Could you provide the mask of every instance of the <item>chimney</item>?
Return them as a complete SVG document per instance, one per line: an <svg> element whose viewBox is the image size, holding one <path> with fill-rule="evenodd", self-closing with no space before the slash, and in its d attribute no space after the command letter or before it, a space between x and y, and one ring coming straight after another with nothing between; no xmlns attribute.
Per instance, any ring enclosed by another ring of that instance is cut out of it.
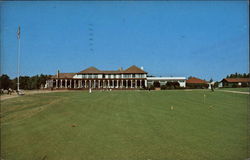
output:
<svg viewBox="0 0 250 160"><path fill-rule="evenodd" d="M141 70L144 70L143 66L141 66Z"/></svg>
<svg viewBox="0 0 250 160"><path fill-rule="evenodd" d="M57 78L59 78L59 69L57 72Z"/></svg>
<svg viewBox="0 0 250 160"><path fill-rule="evenodd" d="M119 71L122 71L123 70L121 66L119 69Z"/></svg>

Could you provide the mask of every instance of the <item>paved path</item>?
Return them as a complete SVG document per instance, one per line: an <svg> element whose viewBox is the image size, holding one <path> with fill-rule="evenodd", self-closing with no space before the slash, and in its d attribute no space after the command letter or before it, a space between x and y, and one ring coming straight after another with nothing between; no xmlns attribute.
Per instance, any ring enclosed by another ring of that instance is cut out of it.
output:
<svg viewBox="0 0 250 160"><path fill-rule="evenodd" d="M237 91L223 90L218 90L216 91L228 92L232 93L245 94L249 95L250 93L250 92L243 92Z"/></svg>

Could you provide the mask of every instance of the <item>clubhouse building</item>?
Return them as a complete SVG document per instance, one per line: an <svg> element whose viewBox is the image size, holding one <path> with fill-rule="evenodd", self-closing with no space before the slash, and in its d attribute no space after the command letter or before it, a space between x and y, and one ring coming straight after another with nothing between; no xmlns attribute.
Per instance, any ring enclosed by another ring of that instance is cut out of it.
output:
<svg viewBox="0 0 250 160"><path fill-rule="evenodd" d="M94 67L90 67L77 73L61 73L58 71L56 75L52 76L50 80L47 80L46 85L45 83L45 88L62 89L90 89L88 88L97 89L140 89L152 85L155 81L159 82L163 85L169 82L178 82L180 85L180 87L186 87L186 77L147 77L147 72L143 71L143 67L139 68L134 65L124 70L121 68L117 70L111 70L107 71L98 69Z"/></svg>
<svg viewBox="0 0 250 160"><path fill-rule="evenodd" d="M137 89L147 87L147 72L144 71L143 68L139 68L133 65L125 70L121 69L108 71L100 70L94 67L90 67L77 73L59 73L59 70L56 75L52 76L50 80L48 80L45 86L45 88L65 89L87 89L91 88L96 89L104 89L108 88L117 89Z"/></svg>

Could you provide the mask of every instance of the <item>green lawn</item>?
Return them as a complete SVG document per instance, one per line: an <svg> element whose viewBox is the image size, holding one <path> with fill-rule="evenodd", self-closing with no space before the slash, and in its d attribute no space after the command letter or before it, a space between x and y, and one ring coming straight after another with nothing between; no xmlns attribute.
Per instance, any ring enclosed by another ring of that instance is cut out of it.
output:
<svg viewBox="0 0 250 160"><path fill-rule="evenodd" d="M25 96L6 100L1 103L1 157L5 160L107 160L224 160L243 160L249 157L247 146L249 138L247 135L247 115L248 95L237 94L222 92L216 92L197 90L192 91L122 91L102 92L98 91L91 94L83 91L40 94ZM204 104L204 94L206 95Z"/></svg>

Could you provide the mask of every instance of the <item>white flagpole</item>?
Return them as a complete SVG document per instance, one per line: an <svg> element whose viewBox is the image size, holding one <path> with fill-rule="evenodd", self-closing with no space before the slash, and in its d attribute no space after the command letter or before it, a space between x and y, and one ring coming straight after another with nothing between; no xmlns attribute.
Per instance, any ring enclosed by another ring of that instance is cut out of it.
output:
<svg viewBox="0 0 250 160"><path fill-rule="evenodd" d="M18 65L17 70L18 68L18 74L17 85L17 89L18 93L20 89L19 86L20 82L19 81L19 67L20 61L19 63L20 59L20 39L19 37L18 44Z"/></svg>
<svg viewBox="0 0 250 160"><path fill-rule="evenodd" d="M18 60L17 65L18 63L17 70L18 74L17 81L17 91L19 94L20 88L20 83L19 79L20 73L18 72L20 72L19 68L20 62L20 25L18 31L19 32L18 35Z"/></svg>

